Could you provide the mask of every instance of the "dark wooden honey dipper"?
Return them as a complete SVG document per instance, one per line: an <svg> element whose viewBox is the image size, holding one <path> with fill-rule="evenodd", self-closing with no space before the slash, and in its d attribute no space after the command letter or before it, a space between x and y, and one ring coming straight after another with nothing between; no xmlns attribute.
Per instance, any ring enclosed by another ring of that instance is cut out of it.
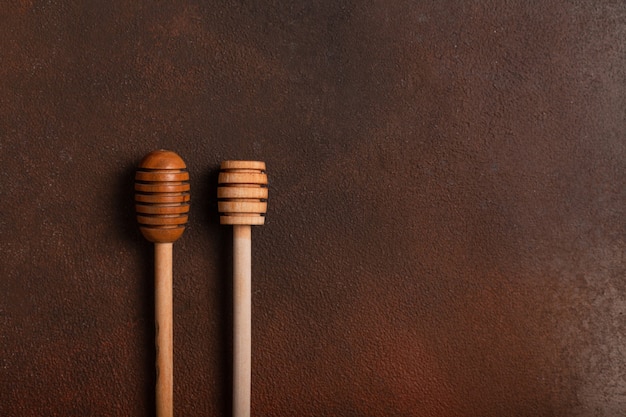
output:
<svg viewBox="0 0 626 417"><path fill-rule="evenodd" d="M190 194L189 174L183 160L176 153L165 150L157 150L146 155L141 162L135 176L135 206L140 230L146 239L155 244L155 284L156 366L157 373L156 388L156 417L173 417L173 324L172 301L172 244L183 234L188 218Z"/></svg>
<svg viewBox="0 0 626 417"><path fill-rule="evenodd" d="M220 214L220 224L233 225L233 341L233 417L250 417L251 365L251 225L264 225L268 194L266 168L265 162L255 161L224 161L221 165L221 170L218 180L218 210Z"/></svg>

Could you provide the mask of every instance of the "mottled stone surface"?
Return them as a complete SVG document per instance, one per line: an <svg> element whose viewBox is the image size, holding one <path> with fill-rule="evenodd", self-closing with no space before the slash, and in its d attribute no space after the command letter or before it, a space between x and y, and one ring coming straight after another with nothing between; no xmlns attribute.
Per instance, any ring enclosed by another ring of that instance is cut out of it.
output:
<svg viewBox="0 0 626 417"><path fill-rule="evenodd" d="M231 230L218 224L216 193L219 162L226 159L266 160L271 184L267 224L253 230L253 416L579 417L622 416L626 407L626 48L626 3L617 0L528 2L524 1L210 1L145 2L113 0L101 2L17 1L4 5L0 20L0 416L154 416L152 247L140 235L133 212L133 174L143 155L157 148L171 149L183 157L191 175L192 205L187 232L174 244L175 408L178 416L228 416L230 406Z"/></svg>

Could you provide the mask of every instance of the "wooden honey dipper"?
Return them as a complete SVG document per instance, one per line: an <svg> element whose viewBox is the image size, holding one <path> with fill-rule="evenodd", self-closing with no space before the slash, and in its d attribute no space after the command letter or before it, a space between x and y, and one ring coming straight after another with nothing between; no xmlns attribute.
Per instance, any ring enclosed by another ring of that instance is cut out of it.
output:
<svg viewBox="0 0 626 417"><path fill-rule="evenodd" d="M221 214L219 223L233 226L233 374L233 417L250 417L251 367L251 225L263 225L267 208L268 187L267 189L266 163L257 161L224 161L221 165L221 170L218 180L218 210Z"/></svg>
<svg viewBox="0 0 626 417"><path fill-rule="evenodd" d="M146 155L141 162L135 176L135 206L140 229L145 238L155 244L155 297L156 355L156 417L173 417L173 324L172 301L172 244L183 234L188 218L190 194L189 174L183 160L174 152L163 150L157 150Z"/></svg>

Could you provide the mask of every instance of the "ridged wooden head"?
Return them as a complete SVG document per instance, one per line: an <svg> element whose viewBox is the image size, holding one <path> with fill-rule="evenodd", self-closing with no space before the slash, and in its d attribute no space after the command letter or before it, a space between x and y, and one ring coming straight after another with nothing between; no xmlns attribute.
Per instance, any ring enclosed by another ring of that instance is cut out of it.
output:
<svg viewBox="0 0 626 417"><path fill-rule="evenodd" d="M265 216L267 209L268 187L267 176L265 172L266 166L264 162L256 161L222 161L221 170L218 180L218 210L221 214L219 223L227 225L263 225L265 221Z"/></svg>
<svg viewBox="0 0 626 417"><path fill-rule="evenodd" d="M146 155L141 162L135 176L135 206L140 229L145 238L152 242L159 243L170 243L176 241L183 233L188 220L190 193L189 175L184 162L178 154L165 150L157 150Z"/></svg>

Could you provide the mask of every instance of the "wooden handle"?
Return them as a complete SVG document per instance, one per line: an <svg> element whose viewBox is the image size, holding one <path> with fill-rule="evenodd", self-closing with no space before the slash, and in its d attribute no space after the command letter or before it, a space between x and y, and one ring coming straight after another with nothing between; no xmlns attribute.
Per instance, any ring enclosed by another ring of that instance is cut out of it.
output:
<svg viewBox="0 0 626 417"><path fill-rule="evenodd" d="M234 327L233 344L233 417L250 417L251 367L251 225L235 225L233 231L233 292L234 296L233 303L233 321Z"/></svg>
<svg viewBox="0 0 626 417"><path fill-rule="evenodd" d="M155 243L155 314L156 336L155 340L156 348L156 413L157 417L173 417L173 335L172 280L172 243Z"/></svg>

